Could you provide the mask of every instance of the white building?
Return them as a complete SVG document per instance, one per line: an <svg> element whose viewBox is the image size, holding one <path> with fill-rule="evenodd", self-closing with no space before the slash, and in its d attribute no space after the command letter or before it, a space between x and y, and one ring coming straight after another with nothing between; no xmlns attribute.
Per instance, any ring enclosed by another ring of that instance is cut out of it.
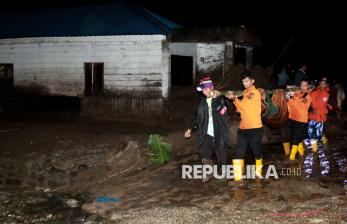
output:
<svg viewBox="0 0 347 224"><path fill-rule="evenodd" d="M245 28L228 28L221 31L215 28L202 30L189 30L186 35L184 29L177 33L173 32L180 26L137 5L125 3L90 5L62 8L36 8L29 11L18 11L14 14L4 12L0 13L0 90L9 91L13 85L15 90L22 92L43 95L77 97L81 99L82 111L88 114L93 114L96 110L102 114L118 114L122 113L149 114L156 112L161 112L164 100L168 97L171 85L192 85L198 80L198 76L215 71L224 72L235 63L237 58L243 59L246 67L252 67L252 44L257 42L252 36L247 33ZM239 58L237 53L240 49L244 51Z"/></svg>
<svg viewBox="0 0 347 224"><path fill-rule="evenodd" d="M29 12L22 11L15 15L7 15L2 13L0 17L0 66L5 71L2 78L13 83L15 89L22 91L57 96L73 96L83 98L85 106L98 104L101 97L112 103L111 108L114 112L120 111L126 105L133 105L123 110L151 110L151 108L140 104L147 104L153 99L156 111L168 94L170 83L170 54L167 38L174 29L180 26L137 5L122 3L116 4L90 5L66 8L36 9Z"/></svg>

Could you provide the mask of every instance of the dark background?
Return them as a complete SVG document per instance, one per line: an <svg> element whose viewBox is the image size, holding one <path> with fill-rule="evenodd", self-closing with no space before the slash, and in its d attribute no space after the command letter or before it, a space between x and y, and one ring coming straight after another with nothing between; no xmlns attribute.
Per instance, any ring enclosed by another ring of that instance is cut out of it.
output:
<svg viewBox="0 0 347 224"><path fill-rule="evenodd" d="M290 1L286 0L273 2L269 1L252 1L248 0L240 1L221 1L215 0L199 1L181 0L177 1L171 0L132 0L136 3L185 27L230 26L237 26L244 25L262 39L262 48L256 50L254 54L254 64L260 64L265 67L271 65L279 55L290 39L293 40L279 64L290 63L296 66L305 62L308 66L308 74L313 78L318 78L322 75L326 75L331 79L336 78L345 83L344 79L345 45L346 10L342 3L335 1L326 1L322 2L314 1ZM95 4L116 2L111 0L103 0L99 1L93 0L53 0L49 1L29 0L14 0L7 2L8 7L13 9L22 8L29 10L38 7L67 7L72 5Z"/></svg>

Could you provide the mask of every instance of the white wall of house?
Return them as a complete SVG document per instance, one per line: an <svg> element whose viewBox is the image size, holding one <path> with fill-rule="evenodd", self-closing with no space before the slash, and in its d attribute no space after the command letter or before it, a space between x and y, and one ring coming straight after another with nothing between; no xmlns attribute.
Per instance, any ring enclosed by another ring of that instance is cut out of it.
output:
<svg viewBox="0 0 347 224"><path fill-rule="evenodd" d="M40 86L46 89L49 94L53 95L80 96L84 95L85 78L84 63L93 62L104 62L104 91L117 92L157 92L167 98L170 78L169 74L170 56L168 47L163 46L166 40L166 36L162 35L130 35L128 36L101 36L79 37L56 37L34 38L0 39L0 63L9 63L14 65L14 85L21 87Z"/></svg>
<svg viewBox="0 0 347 224"><path fill-rule="evenodd" d="M172 55L189 56L193 57L193 79L195 80L196 76L196 72L201 72L206 73L220 67L224 68L223 67L224 63L225 51L225 43L184 43L178 42L176 43L170 43L170 50Z"/></svg>
<svg viewBox="0 0 347 224"><path fill-rule="evenodd" d="M197 66L198 70L205 73L214 70L219 67L223 67L225 55L225 44L223 43L211 44L213 43L198 43L197 46Z"/></svg>

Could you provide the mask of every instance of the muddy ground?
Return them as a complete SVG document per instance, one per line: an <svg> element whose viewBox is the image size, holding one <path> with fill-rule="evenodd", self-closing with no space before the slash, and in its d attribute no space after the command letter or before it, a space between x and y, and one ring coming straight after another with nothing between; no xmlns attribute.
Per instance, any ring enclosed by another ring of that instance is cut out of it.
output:
<svg viewBox="0 0 347 224"><path fill-rule="evenodd" d="M280 178L263 181L245 180L245 186L237 188L233 187L230 180L221 180L213 179L205 184L200 180L181 180L181 164L199 164L196 148L196 136L188 140L183 139L183 132L190 117L179 120L172 118L160 121L135 119L107 121L95 121L81 117L76 113L62 113L58 116L46 111L44 119L36 116L17 119L6 117L0 121L0 223L347 223L347 217L347 125L347 121L333 122L328 127L335 130L330 133L328 146L320 149L319 153L307 154L293 163L284 157L282 149L274 130L263 146L265 170L269 165L275 165ZM166 165L156 168L147 165L150 157L147 142L150 134L161 134L166 142L173 144L174 159ZM308 178L304 165L308 155L313 157L313 173ZM113 202L100 202L96 199L103 196L118 199ZM321 175L326 165L321 162L324 157L330 168L328 175ZM288 175L281 175L282 168L302 171L298 173L282 173ZM249 164L255 163L250 153L245 161ZM230 161L235 146L230 152Z"/></svg>

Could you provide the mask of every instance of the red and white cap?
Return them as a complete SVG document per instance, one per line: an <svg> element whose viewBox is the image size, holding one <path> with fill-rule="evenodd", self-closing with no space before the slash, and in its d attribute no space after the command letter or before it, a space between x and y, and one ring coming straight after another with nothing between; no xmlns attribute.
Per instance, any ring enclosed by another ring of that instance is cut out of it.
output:
<svg viewBox="0 0 347 224"><path fill-rule="evenodd" d="M211 77L204 77L206 78L202 78L200 81L199 85L197 87L197 91L201 91L206 88L210 88L213 89L213 83L211 79L209 78Z"/></svg>

